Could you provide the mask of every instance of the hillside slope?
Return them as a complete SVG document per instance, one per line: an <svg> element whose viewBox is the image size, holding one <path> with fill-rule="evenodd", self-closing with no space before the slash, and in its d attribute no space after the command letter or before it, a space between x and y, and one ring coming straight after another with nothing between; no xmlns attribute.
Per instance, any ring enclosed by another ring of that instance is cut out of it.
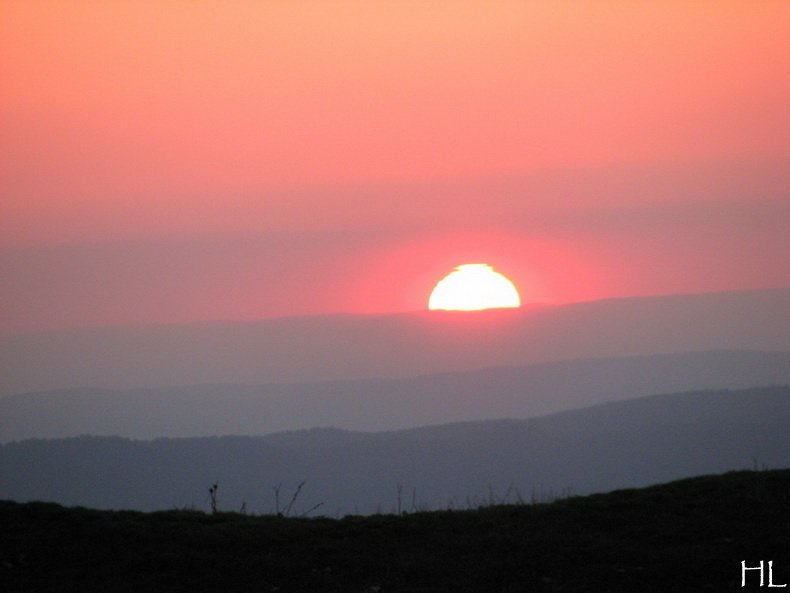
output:
<svg viewBox="0 0 790 593"><path fill-rule="evenodd" d="M476 510L421 513L399 516L349 517L341 520L265 517L173 511L152 514L105 512L37 503L23 505L0 501L0 589L12 593L34 591L91 593L96 592L199 593L203 591L306 593L362 592L415 593L629 592L741 592L741 561L752 567L767 559L774 559L774 584L790 583L790 533L790 469L700 477L654 487L565 500L546 505L498 506ZM750 572L747 591L758 588L758 576Z"/></svg>

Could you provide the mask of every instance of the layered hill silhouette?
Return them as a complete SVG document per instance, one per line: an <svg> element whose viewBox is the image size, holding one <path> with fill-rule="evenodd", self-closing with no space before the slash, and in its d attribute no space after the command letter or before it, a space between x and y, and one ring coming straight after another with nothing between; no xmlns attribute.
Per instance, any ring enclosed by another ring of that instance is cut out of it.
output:
<svg viewBox="0 0 790 593"><path fill-rule="evenodd" d="M250 384L405 377L429 373L464 371L493 366L517 366L557 360L635 356L688 351L729 350L790 351L790 289L618 299L550 307L468 313L434 312L381 316L343 315L184 325L74 330L0 336L0 395L60 389L85 388L125 389L216 383Z"/></svg>
<svg viewBox="0 0 790 593"><path fill-rule="evenodd" d="M790 384L790 353L772 352L715 351L619 358L563 361L515 367L500 367L396 379L242 385L225 384L127 390L78 389L0 397L0 442L36 437L59 438L87 434L149 439L165 436L176 437L224 435L255 435L321 426L354 430L379 431L442 423L501 418L527 418L596 404L654 394L707 389L744 388L756 385Z"/></svg>
<svg viewBox="0 0 790 593"><path fill-rule="evenodd" d="M207 488L217 482L221 510L276 511L272 488L278 485L284 498L295 492L299 483L306 481L292 512L298 515L321 503L320 512L334 517L348 514L473 507L482 503L544 500L560 496L640 486L694 475L755 467L790 467L790 386L727 391L709 391L653 396L611 403L530 419L460 423L379 433L319 429L252 437L231 437L135 441L114 437L85 437L56 440L28 440L0 445L0 498L22 501L41 500L100 508L139 509L208 508Z"/></svg>

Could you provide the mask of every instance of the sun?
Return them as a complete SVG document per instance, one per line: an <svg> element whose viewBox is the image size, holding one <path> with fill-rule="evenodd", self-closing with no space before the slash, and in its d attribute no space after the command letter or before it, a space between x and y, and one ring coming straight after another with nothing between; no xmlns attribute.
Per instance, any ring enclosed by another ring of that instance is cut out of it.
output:
<svg viewBox="0 0 790 593"><path fill-rule="evenodd" d="M497 272L489 265L482 263L460 265L452 272L437 283L430 296L428 306L429 310L452 310L471 311L495 308L520 308L521 302L519 294L512 282L503 275Z"/></svg>

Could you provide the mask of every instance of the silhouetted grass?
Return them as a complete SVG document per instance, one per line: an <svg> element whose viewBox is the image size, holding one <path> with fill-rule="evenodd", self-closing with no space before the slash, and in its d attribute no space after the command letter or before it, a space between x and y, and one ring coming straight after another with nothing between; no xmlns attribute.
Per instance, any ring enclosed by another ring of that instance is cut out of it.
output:
<svg viewBox="0 0 790 593"><path fill-rule="evenodd" d="M685 480L650 488L571 498L543 505L496 506L469 511L438 511L405 515L308 519L187 511L145 513L99 511L40 503L0 502L0 590L12 592L242 592L405 592L638 591L740 591L740 561L775 560L775 582L790 582L790 470L733 473Z"/></svg>

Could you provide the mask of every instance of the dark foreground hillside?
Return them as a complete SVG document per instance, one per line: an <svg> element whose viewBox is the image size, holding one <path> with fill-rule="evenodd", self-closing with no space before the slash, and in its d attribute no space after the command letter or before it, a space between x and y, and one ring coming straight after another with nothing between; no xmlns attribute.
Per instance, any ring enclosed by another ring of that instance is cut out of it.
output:
<svg viewBox="0 0 790 593"><path fill-rule="evenodd" d="M389 592L652 591L742 591L759 588L758 574L752 570L746 588L741 588L741 560L756 566L760 560L774 560L774 584L790 583L790 470L743 472L689 479L650 488L568 499L544 505L502 506L470 511L445 511L392 516L302 519L177 511L151 513L97 511L40 503L0 502L0 590L12 592L201 592Z"/></svg>

